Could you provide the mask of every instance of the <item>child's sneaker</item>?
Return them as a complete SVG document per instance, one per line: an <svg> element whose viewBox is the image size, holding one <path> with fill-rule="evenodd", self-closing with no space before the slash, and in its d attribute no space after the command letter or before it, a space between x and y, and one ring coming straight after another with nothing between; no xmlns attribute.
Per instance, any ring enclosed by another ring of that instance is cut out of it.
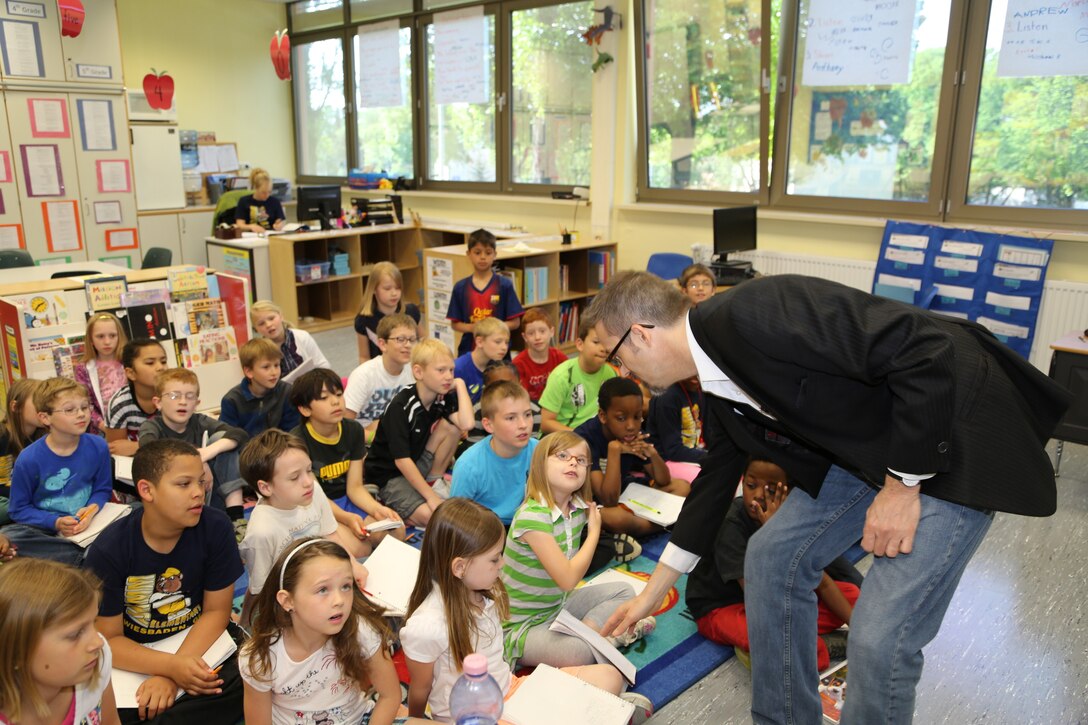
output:
<svg viewBox="0 0 1088 725"><path fill-rule="evenodd" d="M602 532L600 536L605 546L615 553L613 555L613 560L619 563L625 563L633 560L642 554L642 548L638 541L629 535L621 533L612 533Z"/></svg>
<svg viewBox="0 0 1088 725"><path fill-rule="evenodd" d="M451 477L446 473L444 476L434 480L432 484L432 489L434 493L443 499L447 499L450 497L451 487Z"/></svg>
<svg viewBox="0 0 1088 725"><path fill-rule="evenodd" d="M828 651L830 663L833 665L846 659L848 635L848 630L842 629L825 634L818 635L824 643Z"/></svg>
<svg viewBox="0 0 1088 725"><path fill-rule="evenodd" d="M607 637L608 641L616 647L625 647L641 639L654 631L656 627L656 620L654 616L649 616L638 621L631 630L620 635L612 637Z"/></svg>
<svg viewBox="0 0 1088 725"><path fill-rule="evenodd" d="M620 695L621 699L634 705L635 709L630 721L629 725L640 725L648 720L653 714L653 703L646 697L637 692L625 692Z"/></svg>
<svg viewBox="0 0 1088 725"><path fill-rule="evenodd" d="M244 538L247 530L248 522L244 517L232 521L235 534L236 542L240 544Z"/></svg>

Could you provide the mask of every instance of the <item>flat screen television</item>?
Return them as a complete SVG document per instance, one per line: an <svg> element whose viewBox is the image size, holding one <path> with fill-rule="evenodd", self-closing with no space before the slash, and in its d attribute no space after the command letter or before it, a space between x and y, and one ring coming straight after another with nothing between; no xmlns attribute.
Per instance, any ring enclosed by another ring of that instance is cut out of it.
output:
<svg viewBox="0 0 1088 725"><path fill-rule="evenodd" d="M756 206L746 206L744 207L723 208L713 210L713 239L715 260L725 264L730 253L757 249L757 231Z"/></svg>
<svg viewBox="0 0 1088 725"><path fill-rule="evenodd" d="M328 230L333 228L332 220L341 217L341 197L340 187L336 185L297 186L297 218L299 222L304 223L314 220L320 220L322 230Z"/></svg>

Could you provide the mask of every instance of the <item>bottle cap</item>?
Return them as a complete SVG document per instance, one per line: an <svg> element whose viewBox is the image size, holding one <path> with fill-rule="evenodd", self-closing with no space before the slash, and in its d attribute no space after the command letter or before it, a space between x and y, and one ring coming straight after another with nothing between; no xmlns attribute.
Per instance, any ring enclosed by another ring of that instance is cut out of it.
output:
<svg viewBox="0 0 1088 725"><path fill-rule="evenodd" d="M475 676L479 676L488 673L488 662L485 655L478 653L474 653L465 657L463 663L463 671L466 675Z"/></svg>

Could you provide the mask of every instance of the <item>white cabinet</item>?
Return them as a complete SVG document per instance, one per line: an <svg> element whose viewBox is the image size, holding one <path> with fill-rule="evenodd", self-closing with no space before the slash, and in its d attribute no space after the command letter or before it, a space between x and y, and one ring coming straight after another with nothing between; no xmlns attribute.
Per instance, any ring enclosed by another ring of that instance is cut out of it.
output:
<svg viewBox="0 0 1088 725"><path fill-rule="evenodd" d="M74 82L120 85L122 81L121 48L114 0L82 0L85 10L84 24L80 33L76 38L61 36L61 44L66 80ZM130 79L129 85L135 85L143 79Z"/></svg>
<svg viewBox="0 0 1088 725"><path fill-rule="evenodd" d="M205 238L211 234L214 215L213 210L203 211L183 212L178 214L178 219L181 253L181 263L187 264L208 265Z"/></svg>
<svg viewBox="0 0 1088 725"><path fill-rule="evenodd" d="M178 217L177 213L141 215L138 217L141 245L144 252L152 247L162 247L171 250L173 256L172 263L177 264L182 263ZM133 260L133 267L140 267L140 260Z"/></svg>

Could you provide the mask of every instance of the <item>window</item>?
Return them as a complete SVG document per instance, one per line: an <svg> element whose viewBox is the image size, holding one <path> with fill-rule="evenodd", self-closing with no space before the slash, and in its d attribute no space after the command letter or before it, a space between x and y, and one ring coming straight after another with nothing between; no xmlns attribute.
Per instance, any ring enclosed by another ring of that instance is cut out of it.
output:
<svg viewBox="0 0 1088 725"><path fill-rule="evenodd" d="M511 182L518 184L547 184L569 186L590 186L591 144L592 53L581 39L581 32L594 23L592 2L576 2L511 12L512 96L512 135Z"/></svg>
<svg viewBox="0 0 1088 725"><path fill-rule="evenodd" d="M292 32L298 32L340 26L344 21L342 0L301 0L290 5L290 22Z"/></svg>
<svg viewBox="0 0 1088 725"><path fill-rule="evenodd" d="M322 176L347 177L346 141L346 108L344 92L344 72L342 42L338 37L297 44L292 47L296 121L297 163L299 176Z"/></svg>
<svg viewBox="0 0 1088 725"><path fill-rule="evenodd" d="M354 37L353 50L355 65L357 146L354 166L368 172L384 172L393 177L414 178L411 45L412 29L396 27L397 21L372 26L362 26Z"/></svg>
<svg viewBox="0 0 1088 725"><path fill-rule="evenodd" d="M412 12L412 0L350 0L351 21L356 22L408 14Z"/></svg>

